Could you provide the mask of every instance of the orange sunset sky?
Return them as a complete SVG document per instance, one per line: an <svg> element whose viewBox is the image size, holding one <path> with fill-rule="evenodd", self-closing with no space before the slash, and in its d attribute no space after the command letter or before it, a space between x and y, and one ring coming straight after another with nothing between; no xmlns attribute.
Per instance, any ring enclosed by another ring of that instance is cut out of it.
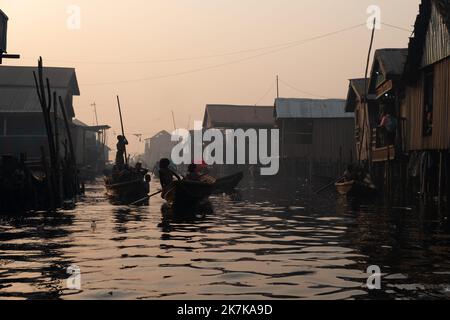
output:
<svg viewBox="0 0 450 320"><path fill-rule="evenodd" d="M280 95L284 97L328 97L345 98L349 78L363 77L369 42L370 31L365 25L368 15L366 10L369 5L378 5L381 9L382 28L375 35L375 48L406 47L418 9L419 0L193 0L139 0L117 1L95 0L0 0L0 7L9 17L8 52L21 54L23 59L5 61L5 65L36 65L38 56L43 56L45 66L75 67L82 95L73 101L77 118L89 124L93 124L93 101L97 104L99 121L112 126L110 142L120 129L115 96L120 93L123 106L125 125L132 153L143 152L143 144L131 134L141 134L146 138L163 129L173 130L171 110L175 113L177 127L188 127L188 120L202 120L205 105L209 103L273 105L276 92L274 85L276 74L281 78ZM77 5L81 10L81 29L73 30L67 27L69 5ZM300 41L328 34L314 41ZM344 29L348 31L330 34Z"/></svg>

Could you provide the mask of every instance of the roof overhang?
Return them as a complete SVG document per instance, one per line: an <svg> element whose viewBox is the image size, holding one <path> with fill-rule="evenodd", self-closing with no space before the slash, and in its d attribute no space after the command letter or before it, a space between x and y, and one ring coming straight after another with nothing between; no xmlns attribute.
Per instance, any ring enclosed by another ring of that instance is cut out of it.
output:
<svg viewBox="0 0 450 320"><path fill-rule="evenodd" d="M82 130L90 132L98 132L103 130L107 130L111 128L111 127L107 125L91 126L86 126L77 124L73 124L73 125Z"/></svg>

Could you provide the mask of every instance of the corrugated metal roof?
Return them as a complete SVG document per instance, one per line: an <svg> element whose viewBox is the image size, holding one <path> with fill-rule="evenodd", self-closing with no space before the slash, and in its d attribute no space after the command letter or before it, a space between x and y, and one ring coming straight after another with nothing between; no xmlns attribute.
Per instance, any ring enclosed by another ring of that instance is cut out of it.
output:
<svg viewBox="0 0 450 320"><path fill-rule="evenodd" d="M353 113L346 113L345 108L346 100L340 99L327 99L323 100L315 99L296 99L280 98L276 100L276 113L277 119L307 118L350 118L354 117Z"/></svg>
<svg viewBox="0 0 450 320"><path fill-rule="evenodd" d="M368 87L368 80L370 79L359 78L361 79L352 79L350 80L350 84L353 89L355 92L360 98L364 96L365 95L366 87L366 81Z"/></svg>
<svg viewBox="0 0 450 320"><path fill-rule="evenodd" d="M408 82L416 80L421 68L434 63L449 56L450 46L449 42L450 36L450 0L422 0L419 12L416 19L414 27L414 36L410 38L409 45L409 53L405 69L405 80Z"/></svg>
<svg viewBox="0 0 450 320"><path fill-rule="evenodd" d="M81 127L88 127L88 125L83 122L82 121L77 119L73 119L72 122L73 125Z"/></svg>
<svg viewBox="0 0 450 320"><path fill-rule="evenodd" d="M144 141L151 141L149 140L160 138L162 136L171 136L171 134L165 130L163 130L159 132L151 137L144 139Z"/></svg>
<svg viewBox="0 0 450 320"><path fill-rule="evenodd" d="M400 49L382 49L376 50L375 54L374 61L379 63L382 70L385 76L386 77L395 76L399 76L403 75L404 69L405 64L408 56L408 48L402 48Z"/></svg>
<svg viewBox="0 0 450 320"><path fill-rule="evenodd" d="M228 105L207 105L206 107L203 128L225 128L248 127L269 127L275 124L274 113L274 107L266 106Z"/></svg>
<svg viewBox="0 0 450 320"><path fill-rule="evenodd" d="M35 89L31 87L0 87L0 112L6 113L19 112L40 112L42 111L37 93ZM68 89L55 89L57 95L66 98L68 94Z"/></svg>
<svg viewBox="0 0 450 320"><path fill-rule="evenodd" d="M350 80L345 109L346 112L354 112L358 99L360 102L365 95L366 87L366 82L368 86L368 79L361 78L359 79L352 79Z"/></svg>
<svg viewBox="0 0 450 320"><path fill-rule="evenodd" d="M0 66L0 87L35 87L35 84L33 74L34 70L37 74L38 68L36 67L8 66ZM47 77L50 82L50 86L53 88L63 88L70 89L73 95L80 95L75 69L70 68L44 67L43 71L44 81Z"/></svg>
<svg viewBox="0 0 450 320"><path fill-rule="evenodd" d="M93 132L98 132L102 130L107 130L111 128L110 126L106 125L90 126L81 121L77 119L73 119L71 124L83 130Z"/></svg>
<svg viewBox="0 0 450 320"><path fill-rule="evenodd" d="M34 82L33 71L37 71L37 67L0 66L0 112L41 112L41 109ZM44 67L44 77L49 79L51 88L68 103L71 99L71 95L80 95L75 69L71 68L66 68ZM66 105L68 116L73 117L74 111L72 105Z"/></svg>
<svg viewBox="0 0 450 320"><path fill-rule="evenodd" d="M437 8L441 14L446 25L450 33L450 0L434 0L434 2Z"/></svg>
<svg viewBox="0 0 450 320"><path fill-rule="evenodd" d="M172 135L165 130L163 130L159 132L150 138L148 139L151 140L152 140L160 138L164 136L169 136L169 137Z"/></svg>

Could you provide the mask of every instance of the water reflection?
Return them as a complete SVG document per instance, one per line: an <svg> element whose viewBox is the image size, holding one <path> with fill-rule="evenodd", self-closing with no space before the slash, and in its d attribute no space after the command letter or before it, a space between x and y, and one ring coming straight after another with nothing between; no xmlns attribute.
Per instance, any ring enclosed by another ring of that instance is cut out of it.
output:
<svg viewBox="0 0 450 320"><path fill-rule="evenodd" d="M115 208L113 209L113 213L115 221L115 226L114 230L119 234L124 234L128 233L128 230L127 225L131 222L141 222L142 220L142 212L140 212L140 210L133 211L129 208L125 207L120 207L122 208Z"/></svg>
<svg viewBox="0 0 450 320"><path fill-rule="evenodd" d="M74 221L74 215L69 212L64 213L38 214L27 217L2 217L0 221L0 296L12 298L54 299L60 297L62 291L61 280L67 277L66 270L72 263L70 257L63 257L63 252L71 248L72 244L71 240L72 236L70 229ZM42 261L37 265L36 261Z"/></svg>
<svg viewBox="0 0 450 320"><path fill-rule="evenodd" d="M39 214L23 218L1 218L0 223L0 298L127 299L170 298L174 299L281 298L308 299L383 299L406 298L448 298L450 266L450 224L446 215L438 211L403 208L387 210L372 203L359 203L336 197L332 192L317 196L312 192L313 188L302 188L296 184L275 188L271 185L244 185L239 194L214 196L211 201L215 209L213 213L196 217L180 218L161 213L162 198L152 198L149 207L114 207L109 204L101 184L89 186L87 197L72 211L56 214ZM366 287L366 268L371 265L379 265L383 273L382 291L369 291ZM66 268L70 265L80 266L82 274L82 288L79 292L66 289Z"/></svg>

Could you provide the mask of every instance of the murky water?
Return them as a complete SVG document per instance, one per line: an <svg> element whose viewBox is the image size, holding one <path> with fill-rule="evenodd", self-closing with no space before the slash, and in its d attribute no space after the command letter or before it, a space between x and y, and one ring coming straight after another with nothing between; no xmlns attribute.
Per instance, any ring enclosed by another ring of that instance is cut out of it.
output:
<svg viewBox="0 0 450 320"><path fill-rule="evenodd" d="M331 193L312 198L307 191L295 193L292 197L286 197L290 187L260 187L249 185L237 197L221 196L212 198L216 213L195 221L172 221L163 217L160 209L163 201L158 197L153 198L149 207L112 207L105 198L102 184L89 186L85 199L73 211L16 218L0 217L0 298L61 299L253 299L280 298L307 299L339 299L450 298L450 223L444 215L422 213L418 210L382 210L370 205L362 206L350 204ZM366 287L366 268L371 265L379 265L383 274L381 291L369 291ZM68 290L66 280L68 276L65 270L73 264L81 269L81 290Z"/></svg>

